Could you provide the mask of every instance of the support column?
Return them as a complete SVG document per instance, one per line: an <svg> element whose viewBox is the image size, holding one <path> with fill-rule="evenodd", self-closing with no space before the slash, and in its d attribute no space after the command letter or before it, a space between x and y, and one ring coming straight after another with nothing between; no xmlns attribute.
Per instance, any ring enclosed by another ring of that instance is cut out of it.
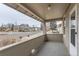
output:
<svg viewBox="0 0 79 59"><path fill-rule="evenodd" d="M42 30L44 35L46 35L46 23L44 21L42 24Z"/></svg>
<svg viewBox="0 0 79 59"><path fill-rule="evenodd" d="M44 36L44 40L47 41L48 41L48 40L46 32L46 22L43 22L42 24L42 28Z"/></svg>
<svg viewBox="0 0 79 59"><path fill-rule="evenodd" d="M64 24L65 18L63 18L63 34L65 34L65 28Z"/></svg>

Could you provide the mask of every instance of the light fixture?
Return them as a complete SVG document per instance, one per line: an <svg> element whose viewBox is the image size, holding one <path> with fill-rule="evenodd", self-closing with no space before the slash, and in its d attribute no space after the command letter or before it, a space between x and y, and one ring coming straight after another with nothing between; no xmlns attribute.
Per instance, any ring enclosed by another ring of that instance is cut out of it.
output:
<svg viewBox="0 0 79 59"><path fill-rule="evenodd" d="M51 4L48 5L48 10L52 9L51 8Z"/></svg>

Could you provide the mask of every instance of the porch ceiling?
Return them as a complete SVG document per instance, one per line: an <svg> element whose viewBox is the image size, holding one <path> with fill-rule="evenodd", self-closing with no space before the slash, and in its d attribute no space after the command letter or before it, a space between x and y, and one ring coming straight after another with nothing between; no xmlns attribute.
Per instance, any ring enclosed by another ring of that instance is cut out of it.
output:
<svg viewBox="0 0 79 59"><path fill-rule="evenodd" d="M48 20L59 19L63 18L64 15L68 8L70 4L66 3L28 3L14 4L10 4L12 3L6 5L10 6L13 7L13 8L18 10L25 14L26 14L34 18L39 20L39 18L42 22L44 19L44 21ZM48 10L48 5L50 5L50 10Z"/></svg>

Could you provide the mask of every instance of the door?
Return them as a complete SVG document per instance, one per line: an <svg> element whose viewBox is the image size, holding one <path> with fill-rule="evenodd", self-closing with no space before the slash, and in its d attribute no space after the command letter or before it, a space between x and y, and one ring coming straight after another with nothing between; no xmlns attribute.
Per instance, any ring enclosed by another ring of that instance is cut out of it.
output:
<svg viewBox="0 0 79 59"><path fill-rule="evenodd" d="M69 34L71 35L69 36L70 38L70 42L69 40L70 46L70 55L75 56L77 55L77 7L76 6L71 10L70 14L70 18L69 21L70 19L69 25L70 23L70 30L69 28L70 32Z"/></svg>

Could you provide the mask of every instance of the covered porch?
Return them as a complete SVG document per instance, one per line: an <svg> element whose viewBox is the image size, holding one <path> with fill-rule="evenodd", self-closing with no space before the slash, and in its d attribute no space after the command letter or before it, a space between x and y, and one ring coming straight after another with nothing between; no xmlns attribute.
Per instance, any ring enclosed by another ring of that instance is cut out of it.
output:
<svg viewBox="0 0 79 59"><path fill-rule="evenodd" d="M75 47L73 48L74 47L70 47L71 40L70 36L71 38L70 33L70 29L71 29L69 24L71 24L70 21L69 22L71 16L70 15L72 10L73 10L77 13L75 13L76 17L75 15L76 18L74 19L78 19L78 17L76 16L79 16L78 11L79 13L79 8L78 4L71 4L69 3L65 4L67 3L63 4L62 3L60 4L48 3L42 4L44 3L34 3L36 4L28 3L6 3L8 4L4 4L19 11L41 22L42 24L42 29L43 31L37 34L31 36L27 38L25 38L27 37L23 38L28 40L23 40L23 41L12 44L4 47L0 48L0 54L1 56L6 55L11 56L9 55L14 56L66 56L75 55L79 55L78 51L79 49L78 45L79 45L78 41L79 41L78 39L75 39L76 40L75 43ZM63 30L62 32L64 33L53 33L49 31L47 33L46 27L47 29L46 24L47 22L51 22L53 20L57 21L61 21L63 22L62 26ZM77 25L77 30L79 25L78 23L77 23L78 27ZM74 48L75 48L77 49L74 50ZM78 20L76 21L79 22ZM78 38L78 36L76 37Z"/></svg>

